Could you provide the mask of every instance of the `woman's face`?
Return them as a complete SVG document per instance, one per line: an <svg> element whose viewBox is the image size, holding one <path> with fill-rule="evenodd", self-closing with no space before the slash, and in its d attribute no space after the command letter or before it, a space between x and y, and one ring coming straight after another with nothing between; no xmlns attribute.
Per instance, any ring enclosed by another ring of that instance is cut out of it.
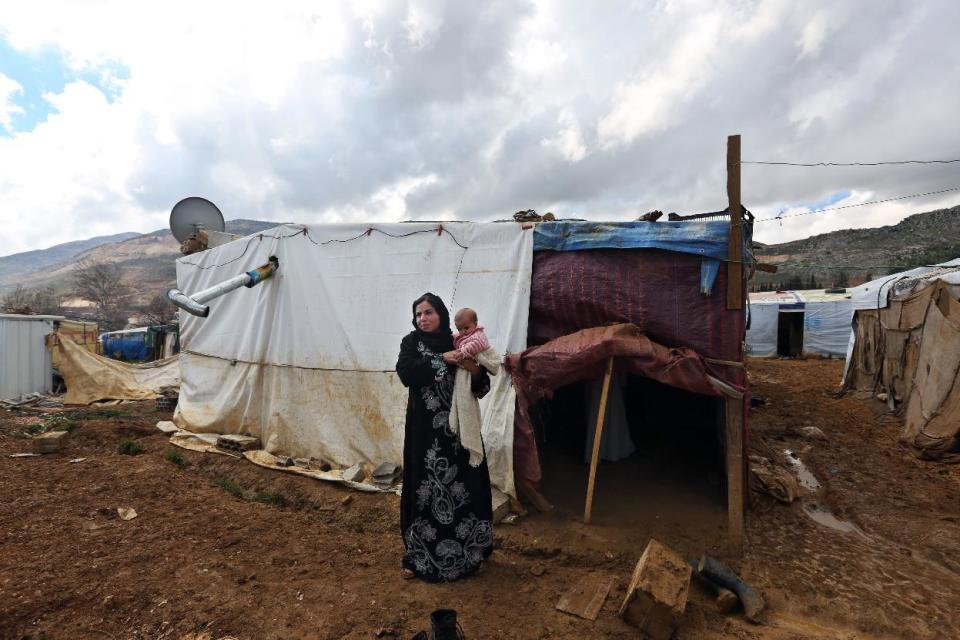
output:
<svg viewBox="0 0 960 640"><path fill-rule="evenodd" d="M438 330L440 325L440 318L431 304L427 301L423 301L415 307L415 314L416 324L420 330L430 333Z"/></svg>

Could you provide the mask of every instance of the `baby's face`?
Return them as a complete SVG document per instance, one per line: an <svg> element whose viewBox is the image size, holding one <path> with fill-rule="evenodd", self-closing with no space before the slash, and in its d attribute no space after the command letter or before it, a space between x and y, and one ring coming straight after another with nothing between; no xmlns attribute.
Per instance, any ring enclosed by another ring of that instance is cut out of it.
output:
<svg viewBox="0 0 960 640"><path fill-rule="evenodd" d="M455 327L457 328L458 332L468 331L474 328L476 324L470 314L464 313L456 313L454 320Z"/></svg>

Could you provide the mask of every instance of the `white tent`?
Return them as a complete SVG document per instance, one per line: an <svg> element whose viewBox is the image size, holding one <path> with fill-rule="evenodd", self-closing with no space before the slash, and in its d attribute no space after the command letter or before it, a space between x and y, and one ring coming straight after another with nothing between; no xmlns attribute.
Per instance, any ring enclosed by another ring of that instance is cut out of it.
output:
<svg viewBox="0 0 960 640"><path fill-rule="evenodd" d="M784 343L792 338L782 325L796 317L796 337L803 336L799 346L801 354L831 357L845 357L850 339L853 308L849 294L830 294L820 290L807 291L769 292L751 293L749 297L750 324L746 336L748 354L753 357L773 357L789 348Z"/></svg>
<svg viewBox="0 0 960 640"><path fill-rule="evenodd" d="M378 224L376 228L355 224L311 226L286 225L177 260L178 288L192 293L264 264L276 255L280 266L273 278L253 288L239 290L210 302L210 317L200 318L181 312L181 395L174 421L179 427L201 433L247 433L260 437L266 451L296 456L318 456L345 467L357 463L401 462L407 392L394 371L401 338L412 329L411 302L427 290L441 296L452 312L467 305L477 311L491 343L500 353L521 351L526 345L534 233L531 225L442 223L439 233L437 223ZM483 402L483 436L493 485L515 496L512 461L515 394L506 372L500 372Z"/></svg>

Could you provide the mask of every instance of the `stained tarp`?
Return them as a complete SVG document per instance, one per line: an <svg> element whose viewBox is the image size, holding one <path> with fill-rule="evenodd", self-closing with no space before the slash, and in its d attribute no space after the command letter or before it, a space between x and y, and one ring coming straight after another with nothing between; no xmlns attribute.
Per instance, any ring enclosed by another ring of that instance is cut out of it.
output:
<svg viewBox="0 0 960 640"><path fill-rule="evenodd" d="M346 467L356 463L401 462L407 392L394 371L401 338L411 330L411 301L428 290L442 297L452 313L465 305L476 310L492 345L500 352L521 351L526 345L533 230L512 222L499 224L435 223L300 226L287 224L177 261L178 287L187 293L195 292L265 263L270 255L278 256L280 267L275 276L254 288L237 290L211 302L209 318L182 315L181 336L183 384L174 421L179 427L200 433L247 433L260 437L266 451L302 457L316 456ZM492 390L482 402L483 436L493 484L514 496L512 456L515 397L508 375L494 376Z"/></svg>
<svg viewBox="0 0 960 640"><path fill-rule="evenodd" d="M711 362L690 348L671 348L655 342L635 324L623 324L586 329L550 341L543 345L529 348L522 353L507 356L505 366L512 376L517 392L517 421L518 441L523 445L514 450L518 477L534 486L540 481L540 471L535 442L532 438L520 440L520 434L533 432L528 408L539 398L551 396L556 389L576 381L604 376L607 359L614 356L614 372L636 374L674 387L705 395L742 398L745 390L742 384L729 384L723 380L729 367Z"/></svg>
<svg viewBox="0 0 960 640"><path fill-rule="evenodd" d="M960 286L960 257L937 265L920 267L872 280L853 289L851 293L852 304L855 309L870 309L885 308L891 295L902 297L914 291L918 284L940 280L954 286Z"/></svg>
<svg viewBox="0 0 960 640"><path fill-rule="evenodd" d="M178 389L180 384L179 363L175 357L143 364L130 364L96 355L70 340L63 340L59 342L60 356L60 372L67 386L64 402L68 404L88 404L101 400L119 399L138 400L156 398L166 389Z"/></svg>
<svg viewBox="0 0 960 640"><path fill-rule="evenodd" d="M70 320L64 319L57 323L55 332L50 334L48 343L51 349L52 362L54 367L59 367L60 350L54 347L62 340L71 340L92 353L96 353L99 341L99 335L97 323L93 322Z"/></svg>
<svg viewBox="0 0 960 640"><path fill-rule="evenodd" d="M919 457L960 462L960 304L949 282L937 280L905 297L892 296L885 308L859 310L856 315L856 336L845 374L844 389L887 394L887 405L904 413L905 425L900 439L910 445Z"/></svg>

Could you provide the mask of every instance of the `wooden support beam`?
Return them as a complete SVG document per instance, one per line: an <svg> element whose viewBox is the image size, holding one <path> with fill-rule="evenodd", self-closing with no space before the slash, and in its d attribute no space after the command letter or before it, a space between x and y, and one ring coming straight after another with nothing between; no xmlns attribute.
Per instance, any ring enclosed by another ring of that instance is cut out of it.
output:
<svg viewBox="0 0 960 640"><path fill-rule="evenodd" d="M584 524L589 525L591 520L596 473L605 417L614 358L609 356L603 382L594 437L584 516Z"/></svg>
<svg viewBox="0 0 960 640"><path fill-rule="evenodd" d="M744 492L743 425L743 398L725 397L725 438L727 487L728 541L731 553L738 556L742 554L744 541Z"/></svg>
<svg viewBox="0 0 960 640"><path fill-rule="evenodd" d="M740 135L730 135L727 142L727 189L730 218L730 226L728 242L727 297L727 309L743 309L743 290L742 245L743 241L742 228L742 218L740 164L741 160L741 140Z"/></svg>

